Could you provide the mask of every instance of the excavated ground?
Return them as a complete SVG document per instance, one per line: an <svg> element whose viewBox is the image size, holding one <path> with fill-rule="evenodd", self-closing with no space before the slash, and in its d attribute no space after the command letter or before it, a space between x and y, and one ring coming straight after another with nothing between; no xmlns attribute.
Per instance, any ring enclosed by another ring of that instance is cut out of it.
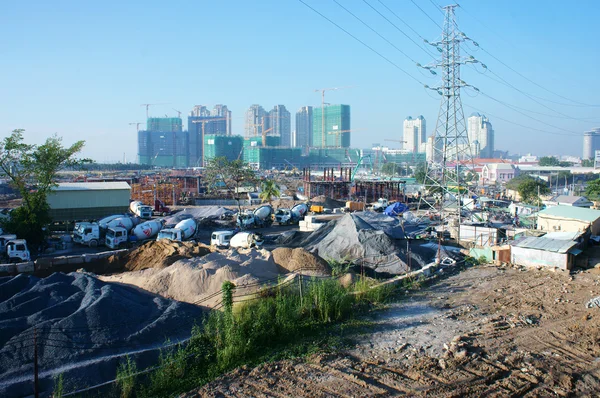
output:
<svg viewBox="0 0 600 398"><path fill-rule="evenodd" d="M596 396L600 390L600 308L587 308L586 304L591 298L600 296L600 275L598 268L571 274L531 269L527 270L482 266L469 269L440 280L373 316L374 326L365 334L353 336L356 346L343 352L316 355L306 359L289 360L265 364L253 369L240 368L199 389L188 393L183 397L287 397L291 396L330 397L374 396L501 397Z"/></svg>

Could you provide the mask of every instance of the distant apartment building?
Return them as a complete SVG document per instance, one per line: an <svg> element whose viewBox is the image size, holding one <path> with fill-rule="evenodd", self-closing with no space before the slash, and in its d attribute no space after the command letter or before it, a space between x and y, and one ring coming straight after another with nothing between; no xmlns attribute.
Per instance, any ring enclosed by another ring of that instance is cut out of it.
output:
<svg viewBox="0 0 600 398"><path fill-rule="evenodd" d="M414 119L410 115L405 119L403 125L403 136L404 144L403 148L411 152L416 153L422 152L425 148L424 144L426 143L426 119L421 115Z"/></svg>
<svg viewBox="0 0 600 398"><path fill-rule="evenodd" d="M231 127L231 113L225 105L217 105L211 114L206 106L196 105L189 114L188 119L188 162L190 167L199 167L203 165L202 156L204 144L203 136L214 135L225 136L229 134Z"/></svg>
<svg viewBox="0 0 600 398"><path fill-rule="evenodd" d="M162 167L187 167L188 163L187 155L188 137L187 132L183 131L181 118L170 118L147 118L147 129L138 131L138 160L140 164L152 165Z"/></svg>
<svg viewBox="0 0 600 398"><path fill-rule="evenodd" d="M228 108L226 105L220 104L218 104L214 106L214 107L211 114L213 116L224 118L226 123L226 135L231 137L232 133L232 123L231 121L232 117L232 113Z"/></svg>
<svg viewBox="0 0 600 398"><path fill-rule="evenodd" d="M591 130L584 132L583 147L583 154L582 159L595 159L595 150L600 150L600 128L595 128Z"/></svg>
<svg viewBox="0 0 600 398"><path fill-rule="evenodd" d="M349 105L328 105L323 108L319 107L313 108L312 139L312 146L318 148L334 148L339 147L346 148L350 147L351 137L351 118Z"/></svg>
<svg viewBox="0 0 600 398"><path fill-rule="evenodd" d="M312 140L313 122L313 106L304 106L299 109L296 113L295 126L296 128L295 133L296 137L296 141L295 146L302 148L302 153L306 155L308 152L308 148L313 146Z"/></svg>
<svg viewBox="0 0 600 398"><path fill-rule="evenodd" d="M246 112L245 117L245 136L247 137L262 136L263 126L266 130L268 123L267 119L268 114L263 107L257 104L253 104Z"/></svg>
<svg viewBox="0 0 600 398"><path fill-rule="evenodd" d="M292 147L291 124L291 114L284 105L276 105L269 113L265 121L265 128L269 130L267 134L271 136L276 136L280 137L280 145L283 147Z"/></svg>
<svg viewBox="0 0 600 398"><path fill-rule="evenodd" d="M494 131L491 124L486 116L478 113L473 113L468 119L468 137L472 150L472 156L478 158L492 158L494 154Z"/></svg>

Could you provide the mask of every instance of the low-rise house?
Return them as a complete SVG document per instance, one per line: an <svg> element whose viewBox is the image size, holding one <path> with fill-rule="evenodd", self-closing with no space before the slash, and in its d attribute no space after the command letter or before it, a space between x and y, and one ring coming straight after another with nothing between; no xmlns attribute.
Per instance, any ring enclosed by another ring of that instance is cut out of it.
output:
<svg viewBox="0 0 600 398"><path fill-rule="evenodd" d="M486 184L495 183L506 183L514 178L519 175L519 169L512 164L508 163L493 163L489 164L485 164L482 168L480 175L480 179L482 183Z"/></svg>
<svg viewBox="0 0 600 398"><path fill-rule="evenodd" d="M581 233L577 232L552 232L540 237L528 236L514 242L511 246L511 262L516 265L528 266L539 267L537 266L551 267L555 267L566 270L571 269L575 263L575 257L582 252L581 248L583 245Z"/></svg>
<svg viewBox="0 0 600 398"><path fill-rule="evenodd" d="M538 212L537 219L537 229L549 232L576 232L585 233L589 232L593 235L600 235L600 210L596 210L578 207L568 206L554 206Z"/></svg>
<svg viewBox="0 0 600 398"><path fill-rule="evenodd" d="M565 206L569 206L585 208L590 208L595 204L586 198L582 196L559 195L551 198L543 202L547 207L560 206L558 205Z"/></svg>

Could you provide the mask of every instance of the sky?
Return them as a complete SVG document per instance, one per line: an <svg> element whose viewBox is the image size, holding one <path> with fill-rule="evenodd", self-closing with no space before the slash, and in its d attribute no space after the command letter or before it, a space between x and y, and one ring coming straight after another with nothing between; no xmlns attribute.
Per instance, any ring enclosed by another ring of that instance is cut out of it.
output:
<svg viewBox="0 0 600 398"><path fill-rule="evenodd" d="M437 86L440 79L415 65L434 63L432 47L423 44L422 38L434 41L440 39L443 14L436 6L442 0L336 0L369 26L361 23L332 0L302 0L395 64L395 67L297 0L163 1L65 1L26 0L4 3L0 17L0 130L4 137L16 128L24 128L27 142L39 144L56 132L67 145L81 139L87 141L82 155L100 162L135 161L137 152L136 128L128 123L146 121L144 103L163 103L150 108L150 116L176 116L179 109L185 117L195 105L227 104L233 115L233 134L244 134L244 113L251 104L261 104L266 110L283 103L293 115L302 106L320 104L319 88L349 87L326 93L325 102L350 104L352 117L352 146L362 148L402 137L402 122L408 115L426 117L429 136L435 128L440 101L438 94L422 85ZM552 0L463 0L456 12L459 29L480 45L465 44L463 55L471 55L487 66L487 71L478 64L462 66L461 78L481 91L465 88L461 94L466 118L476 110L487 115L495 130L496 148L523 154L582 156L582 132L600 126L600 80L597 73L600 62L600 46L595 29L600 16L600 1L580 0L570 3ZM393 25L374 11L369 5L380 11ZM384 5L407 23L401 22Z"/></svg>

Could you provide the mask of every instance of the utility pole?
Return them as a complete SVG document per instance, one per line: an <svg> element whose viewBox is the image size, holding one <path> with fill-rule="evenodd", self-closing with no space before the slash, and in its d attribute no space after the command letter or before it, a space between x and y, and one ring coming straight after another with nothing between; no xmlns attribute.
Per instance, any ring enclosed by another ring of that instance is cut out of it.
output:
<svg viewBox="0 0 600 398"><path fill-rule="evenodd" d="M38 328L34 327L34 336L33 334L34 342L34 396L35 398L39 398L39 380L38 375L39 377L38 362L38 358L37 337L37 329Z"/></svg>
<svg viewBox="0 0 600 398"><path fill-rule="evenodd" d="M465 182L461 175L461 163L473 165L471 149L466 127L460 92L462 87L470 87L477 91L478 89L464 82L460 77L460 69L461 65L480 62L472 57L464 58L460 56L460 48L463 42L472 40L459 31L455 17L455 10L458 4L443 7L445 11L444 23L441 42L426 42L435 47L441 54L440 60L423 68L428 70L441 69L442 75L441 84L437 87L425 87L437 92L442 97L434 137L432 164L428 164L424 187L431 192L442 193L439 209L440 220L444 220L447 213L456 211L458 220L457 229L457 240L460 240L460 230L462 205L461 194L466 188ZM436 210L435 201L428 201L423 194L419 207L424 203L427 208ZM449 204L444 200L446 196L451 197L456 197L456 206Z"/></svg>

